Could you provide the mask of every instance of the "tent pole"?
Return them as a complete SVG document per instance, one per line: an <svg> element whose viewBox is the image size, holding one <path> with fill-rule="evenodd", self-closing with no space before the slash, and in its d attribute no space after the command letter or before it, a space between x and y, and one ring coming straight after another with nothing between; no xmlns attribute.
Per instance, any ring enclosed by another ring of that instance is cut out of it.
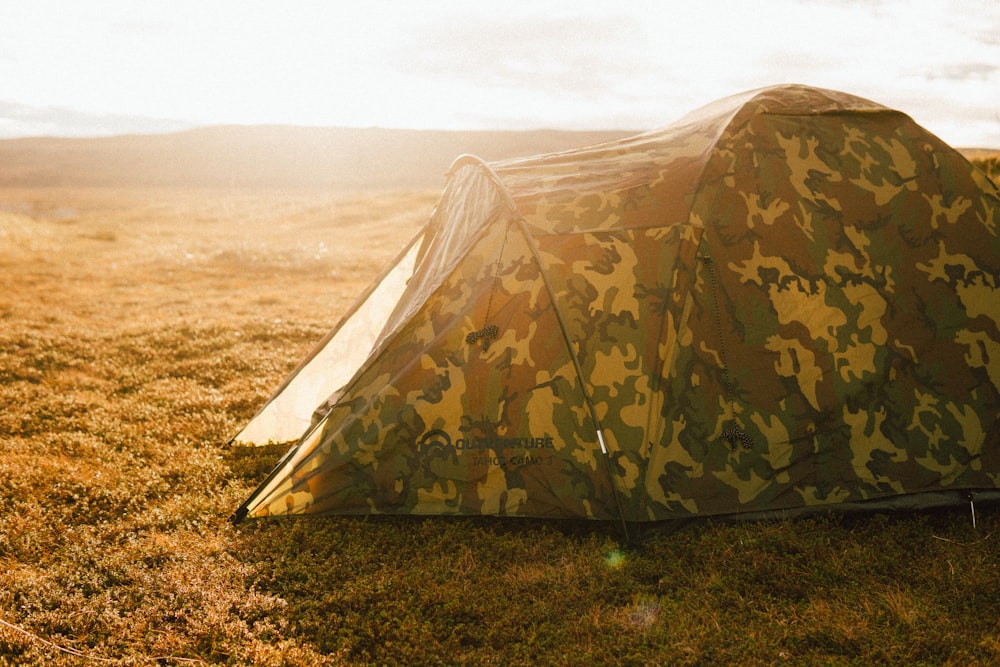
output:
<svg viewBox="0 0 1000 667"><path fill-rule="evenodd" d="M473 163L480 167L504 196L509 209L513 214L539 268L542 279L552 304L563 339L577 375L585 401L593 423L602 454L609 482L614 498L626 544L632 544L626 519L622 499L616 484L601 424L598 418L596 410L586 389L585 377L562 314L555 297L555 292L545 271L537 248L534 243L526 222L502 181L491 166L476 156L462 155L454 161L450 171L465 163Z"/></svg>
<svg viewBox="0 0 1000 667"><path fill-rule="evenodd" d="M587 391L583 371L577 355L574 349L562 314L556 303L553 289L546 274L539 263L540 271L550 297L564 341L573 363L589 413L592 420L601 450L609 483L611 487L621 523L623 533L626 544L632 544L626 520L622 500L616 484L607 447L605 441L602 427L597 415L596 409ZM540 262L536 249L528 236L532 252L535 256L536 261ZM522 232L527 235L523 220L519 218L519 222L522 227Z"/></svg>

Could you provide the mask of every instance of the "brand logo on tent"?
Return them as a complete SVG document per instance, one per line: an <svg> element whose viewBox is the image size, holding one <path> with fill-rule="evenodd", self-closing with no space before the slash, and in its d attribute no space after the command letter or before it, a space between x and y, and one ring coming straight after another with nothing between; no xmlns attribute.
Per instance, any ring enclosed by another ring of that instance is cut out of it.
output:
<svg viewBox="0 0 1000 667"><path fill-rule="evenodd" d="M428 456L443 456L468 453L474 455L473 464L481 464L497 466L550 464L554 461L552 455L544 450L555 450L555 441L552 436L507 438L495 436L483 437L462 437L453 440L448 433L440 429L434 429L425 433L418 441L418 450Z"/></svg>
<svg viewBox="0 0 1000 667"><path fill-rule="evenodd" d="M451 438L444 430L437 429L426 432L420 439L419 444L419 449L427 454L446 454L447 451L453 449Z"/></svg>

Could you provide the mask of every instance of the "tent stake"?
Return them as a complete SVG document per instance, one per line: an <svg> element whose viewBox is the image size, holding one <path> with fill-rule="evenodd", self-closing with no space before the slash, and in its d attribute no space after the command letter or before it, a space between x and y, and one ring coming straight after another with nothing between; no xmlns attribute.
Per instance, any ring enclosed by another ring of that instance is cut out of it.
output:
<svg viewBox="0 0 1000 667"><path fill-rule="evenodd" d="M597 434L606 468L608 475L609 481L612 486L613 493L621 522L624 539L626 545L631 545L631 540L620 496L614 484L614 475L611 466L610 460L604 438L602 429L599 424L597 427Z"/></svg>

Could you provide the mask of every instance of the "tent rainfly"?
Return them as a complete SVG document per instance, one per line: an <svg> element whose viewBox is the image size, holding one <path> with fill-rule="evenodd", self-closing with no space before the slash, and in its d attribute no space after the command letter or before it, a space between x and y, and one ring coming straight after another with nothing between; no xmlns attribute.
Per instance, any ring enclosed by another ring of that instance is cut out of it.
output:
<svg viewBox="0 0 1000 667"><path fill-rule="evenodd" d="M242 444L294 443L271 474L237 511L233 520L299 514L386 514L578 517L632 524L698 516L794 513L822 508L924 506L996 496L1000 487L1000 195L995 185L953 149L900 112L845 93L793 84L756 90L713 103L660 130L573 151L488 164L469 155L458 158L427 225L233 440Z"/></svg>

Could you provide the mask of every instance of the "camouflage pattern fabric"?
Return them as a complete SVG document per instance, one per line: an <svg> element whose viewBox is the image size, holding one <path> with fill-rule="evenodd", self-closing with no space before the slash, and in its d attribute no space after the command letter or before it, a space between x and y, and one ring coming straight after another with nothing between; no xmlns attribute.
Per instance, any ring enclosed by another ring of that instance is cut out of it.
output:
<svg viewBox="0 0 1000 667"><path fill-rule="evenodd" d="M477 514L616 519L633 522L817 506L948 489L996 489L1000 487L1000 202L996 187L960 155L900 112L839 92L784 85L744 94L711 105L663 130L577 151L486 165L472 158L459 160L426 229L412 277L370 355L309 431L239 511L249 517L307 513Z"/></svg>

